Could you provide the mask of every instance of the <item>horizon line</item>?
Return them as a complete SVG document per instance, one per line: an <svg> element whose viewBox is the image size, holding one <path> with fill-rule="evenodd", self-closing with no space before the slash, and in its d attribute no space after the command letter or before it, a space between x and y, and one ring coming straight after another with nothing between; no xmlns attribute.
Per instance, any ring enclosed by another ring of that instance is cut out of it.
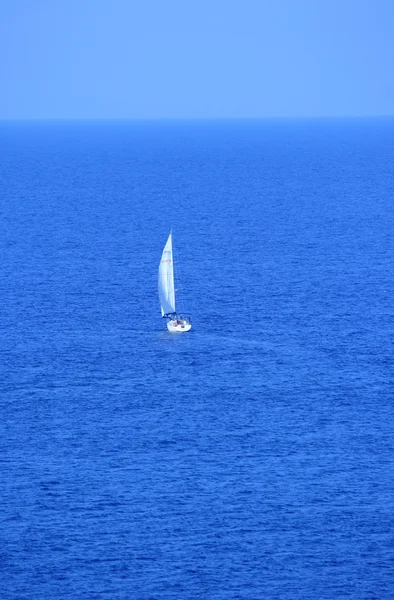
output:
<svg viewBox="0 0 394 600"><path fill-rule="evenodd" d="M375 119L394 118L394 114L361 114L359 115L313 115L293 116L289 115L285 116L234 116L224 117L220 116L178 117L171 116L163 117L156 116L142 117L135 116L113 117L66 116L52 117L4 117L0 116L0 122L15 121L220 121L252 121L285 120L296 120L351 119Z"/></svg>

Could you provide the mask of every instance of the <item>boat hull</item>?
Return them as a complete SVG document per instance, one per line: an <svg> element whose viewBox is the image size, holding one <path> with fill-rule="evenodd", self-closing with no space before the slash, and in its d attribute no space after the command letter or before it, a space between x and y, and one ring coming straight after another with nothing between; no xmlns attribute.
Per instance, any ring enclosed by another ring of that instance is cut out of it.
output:
<svg viewBox="0 0 394 600"><path fill-rule="evenodd" d="M185 321L184 324L180 324L174 325L178 321L172 320L168 322L167 323L167 328L169 332L176 333L181 333L189 331L191 328L191 323Z"/></svg>

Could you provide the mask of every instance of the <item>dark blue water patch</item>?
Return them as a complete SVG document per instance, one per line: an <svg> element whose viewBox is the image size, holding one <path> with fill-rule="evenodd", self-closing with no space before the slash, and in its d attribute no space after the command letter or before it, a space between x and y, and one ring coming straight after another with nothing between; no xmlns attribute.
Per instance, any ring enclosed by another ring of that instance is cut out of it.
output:
<svg viewBox="0 0 394 600"><path fill-rule="evenodd" d="M221 599L390 599L393 587L393 359L392 334L393 252L392 178L394 124L392 120L236 121L232 122L3 123L1 217L0 221L2 298L0 348L1 422L1 546L2 596L5 600L50 598ZM193 314L193 328L188 335L170 335L161 319L156 289L159 257L171 226L173 230L179 305Z"/></svg>

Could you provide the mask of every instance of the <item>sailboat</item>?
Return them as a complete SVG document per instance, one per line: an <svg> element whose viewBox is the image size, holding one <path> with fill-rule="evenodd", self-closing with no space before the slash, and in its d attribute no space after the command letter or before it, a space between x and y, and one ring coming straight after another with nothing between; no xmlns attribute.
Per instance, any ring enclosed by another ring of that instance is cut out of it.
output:
<svg viewBox="0 0 394 600"><path fill-rule="evenodd" d="M158 282L159 299L160 299L162 317L168 319L167 324L167 329L171 332L188 332L191 328L191 319L183 317L176 312L174 278L174 269L172 245L172 233L171 231L163 250L159 267Z"/></svg>

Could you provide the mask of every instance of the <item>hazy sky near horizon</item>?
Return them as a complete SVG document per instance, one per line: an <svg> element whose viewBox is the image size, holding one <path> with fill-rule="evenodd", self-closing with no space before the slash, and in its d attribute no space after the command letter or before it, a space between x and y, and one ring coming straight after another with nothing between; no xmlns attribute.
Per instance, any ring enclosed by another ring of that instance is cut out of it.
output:
<svg viewBox="0 0 394 600"><path fill-rule="evenodd" d="M153 118L274 117L394 115L394 0L241 0L161 0L0 0L0 118Z"/></svg>

